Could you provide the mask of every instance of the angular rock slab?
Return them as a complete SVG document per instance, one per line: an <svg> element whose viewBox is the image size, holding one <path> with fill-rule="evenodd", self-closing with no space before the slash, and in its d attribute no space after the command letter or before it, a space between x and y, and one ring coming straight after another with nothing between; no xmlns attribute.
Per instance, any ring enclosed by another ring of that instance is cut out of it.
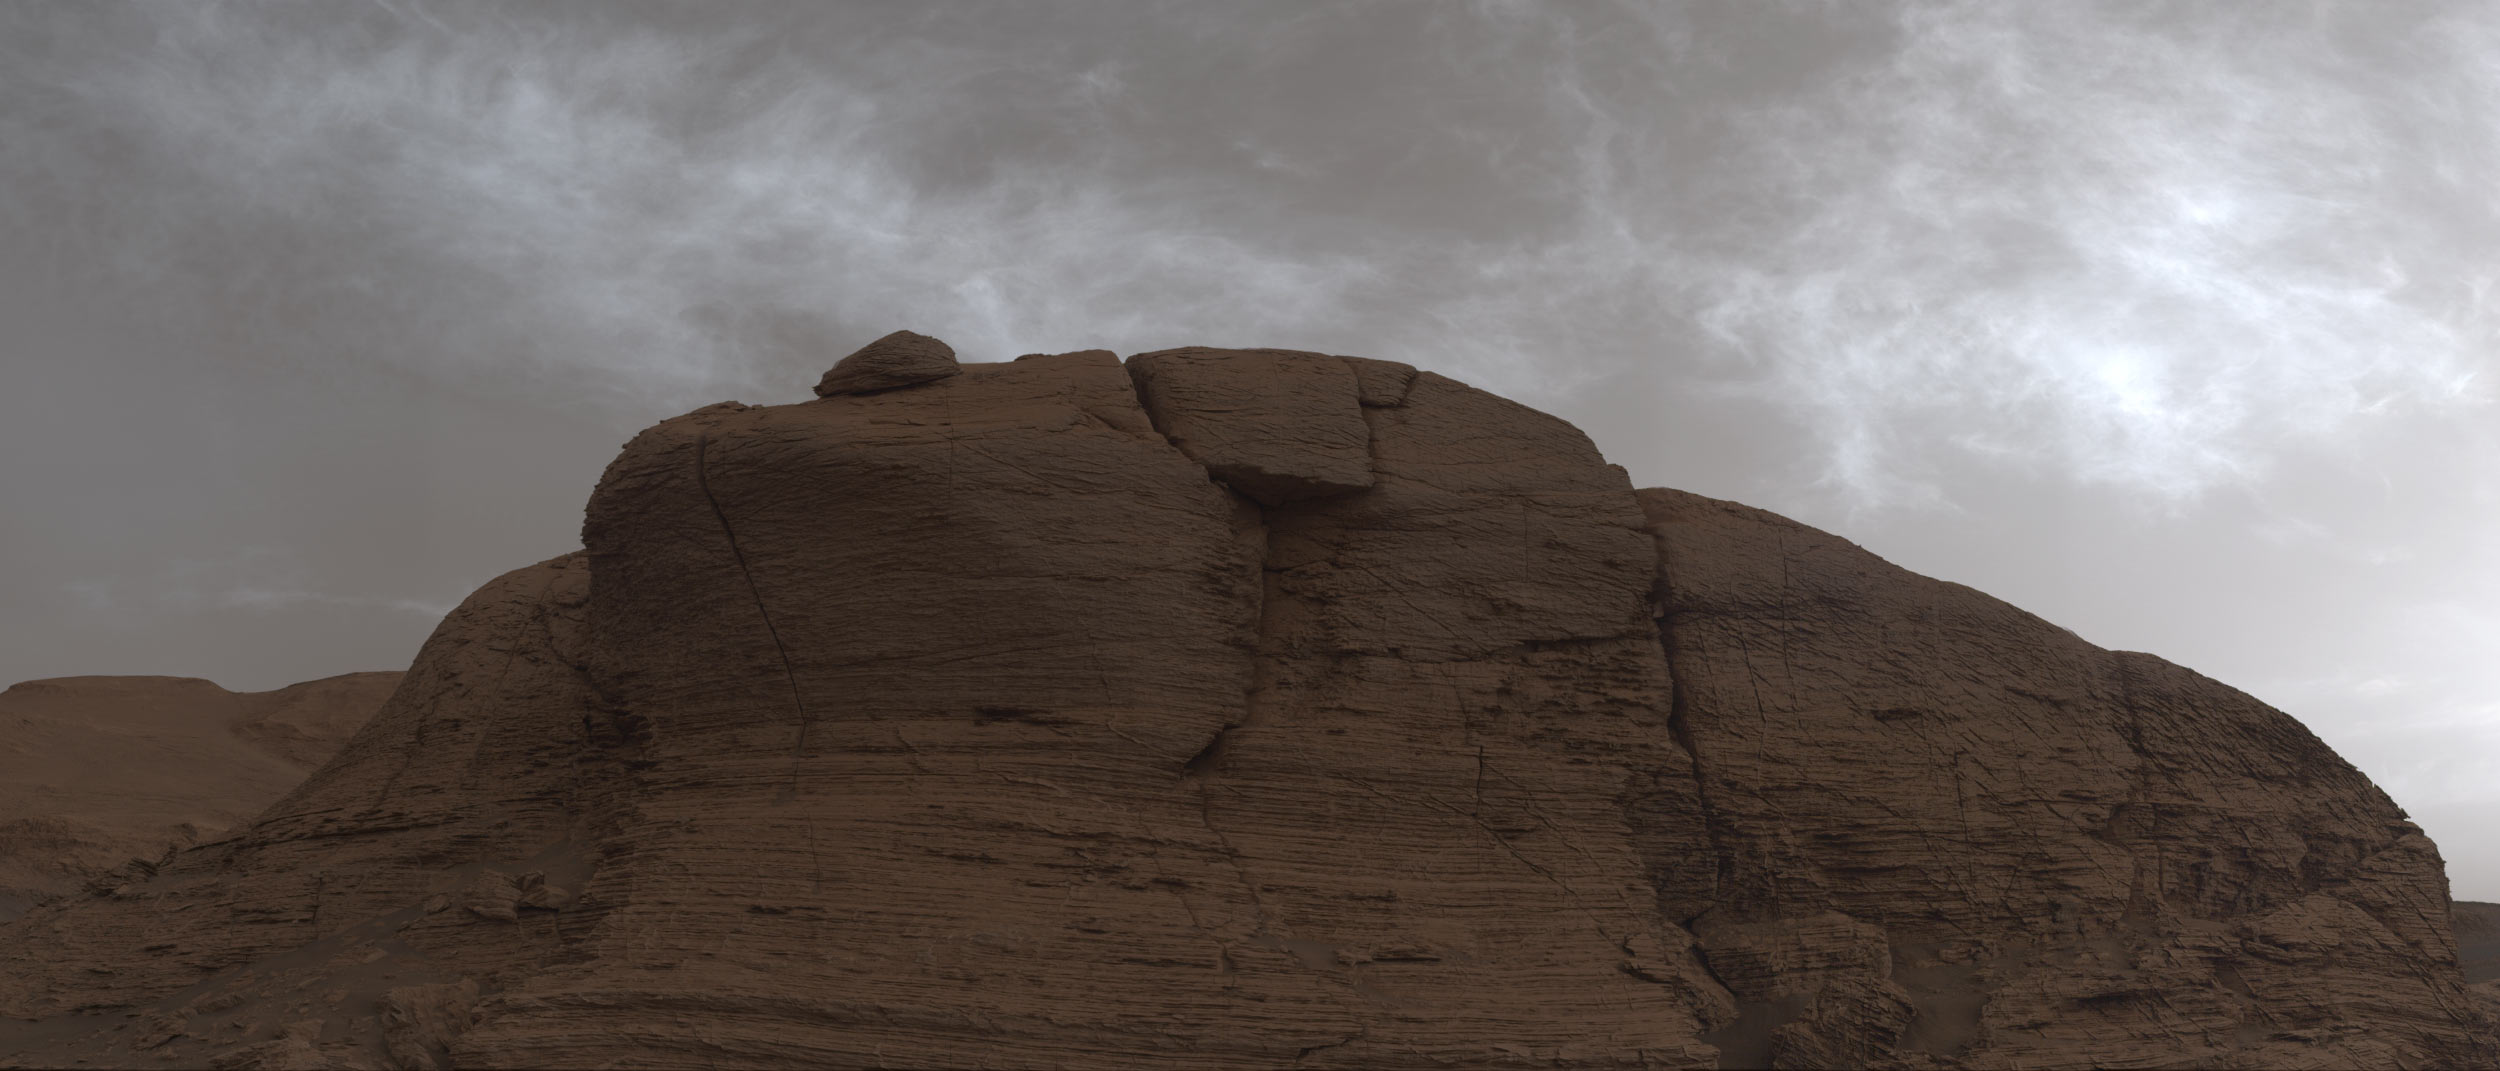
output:
<svg viewBox="0 0 2500 1071"><path fill-rule="evenodd" d="M952 349L941 340L902 329L880 338L841 360L822 378L814 390L821 397L867 393L929 383L956 375L962 370Z"/></svg>
<svg viewBox="0 0 2500 1071"><path fill-rule="evenodd" d="M1364 383L1345 358L1288 350L1227 350L1192 347L1137 355L1127 363L1139 396L1159 431L1217 478L1266 507L1357 492L1373 486L1369 430L1363 415Z"/></svg>

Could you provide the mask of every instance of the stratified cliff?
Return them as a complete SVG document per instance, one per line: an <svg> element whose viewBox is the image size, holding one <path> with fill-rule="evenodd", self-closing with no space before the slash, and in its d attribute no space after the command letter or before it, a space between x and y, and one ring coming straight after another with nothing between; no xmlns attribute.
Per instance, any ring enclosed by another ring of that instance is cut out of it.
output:
<svg viewBox="0 0 2500 1071"><path fill-rule="evenodd" d="M496 579L443 622L390 702L345 751L239 835L180 853L152 877L33 912L0 932L0 1059L367 1066L2470 1066L2500 1058L2487 1016L2463 985L2439 856L2384 795L2287 716L2152 656L2110 653L1972 590L1907 574L1836 538L1743 506L1631 485L1569 424L1405 364L1273 350L1088 351L961 366L937 340L898 332L843 363L803 405L705 407L629 442L589 502L582 551Z"/></svg>

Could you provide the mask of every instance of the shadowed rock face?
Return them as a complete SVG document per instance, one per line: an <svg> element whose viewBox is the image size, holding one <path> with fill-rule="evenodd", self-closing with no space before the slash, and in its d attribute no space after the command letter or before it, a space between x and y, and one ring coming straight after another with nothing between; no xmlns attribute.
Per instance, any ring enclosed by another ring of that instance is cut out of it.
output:
<svg viewBox="0 0 2500 1071"><path fill-rule="evenodd" d="M2108 653L1973 590L1909 575L1834 537L1740 505L1631 486L1567 423L1407 365L1282 350L1049 354L792 406L715 405L659 424L625 446L588 504L583 551L498 578L443 622L391 702L350 746L239 836L180 853L151 879L33 912L0 935L1 1057L370 1065L1669 1066L2471 1065L2500 1055L2460 974L2439 857L2384 796L2282 713L2150 656Z"/></svg>

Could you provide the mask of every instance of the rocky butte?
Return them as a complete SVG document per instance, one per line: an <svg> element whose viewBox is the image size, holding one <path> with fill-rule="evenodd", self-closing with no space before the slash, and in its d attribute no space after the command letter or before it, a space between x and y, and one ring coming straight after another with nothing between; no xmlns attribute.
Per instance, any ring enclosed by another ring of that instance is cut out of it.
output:
<svg viewBox="0 0 2500 1071"><path fill-rule="evenodd" d="M2489 990L2465 983L2440 855L2390 799L2288 715L2152 655L2107 651L1975 590L1903 572L1844 540L1747 506L1632 484L1567 422L1394 362L1276 350L1083 351L963 365L937 340L899 332L842 362L805 404L709 406L653 426L624 447L589 500L581 550L494 579L444 620L381 711L329 762L244 828L0 926L0 1057L21 1064L262 1067L812 1066L1225 1067L2467 1067L2500 1062Z"/></svg>

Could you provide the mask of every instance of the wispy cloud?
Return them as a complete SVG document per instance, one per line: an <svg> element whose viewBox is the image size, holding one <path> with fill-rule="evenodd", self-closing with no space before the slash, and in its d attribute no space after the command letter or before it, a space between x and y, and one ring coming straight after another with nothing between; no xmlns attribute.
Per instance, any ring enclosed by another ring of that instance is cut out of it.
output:
<svg viewBox="0 0 2500 1071"><path fill-rule="evenodd" d="M275 547L245 547L223 554L200 557L177 557L158 562L146 570L111 576L93 576L61 581L56 588L65 608L99 621L137 623L175 615L219 614L236 611L283 612L315 608L372 610L436 621L451 611L457 602L372 591L323 590L307 581L304 571Z"/></svg>
<svg viewBox="0 0 2500 1071"><path fill-rule="evenodd" d="M2500 612L2493 609L2500 587L2488 577L2462 577L2452 598L2411 603L2335 626L2355 657L2322 673L2248 682L2259 694L2293 712L2331 712L2336 716L2311 722L2343 756L2367 771L2400 800L2500 802L2500 693L2488 668L2490 652L2500 648Z"/></svg>
<svg viewBox="0 0 2500 1071"><path fill-rule="evenodd" d="M1929 466L1954 450L2041 461L2071 476L2178 498L2261 477L2281 446L2333 435L2356 422L2488 407L2496 345L2490 250L2500 219L2486 193L2500 176L2500 129L2489 123L2499 13L2486 5L2159 6L1939 3L1900 8L1895 47L1860 67L1834 72L1821 91L1746 115L1747 179L1760 184L1758 240L1704 281L1703 319L1715 336L1765 368L1764 388L1804 409L1824 435L1827 478L1861 502L1933 497Z"/></svg>
<svg viewBox="0 0 2500 1071"><path fill-rule="evenodd" d="M531 382L640 409L730 387L770 397L860 339L904 323L939 332L976 360L1056 347L1222 342L1333 346L1419 360L1536 401L1560 400L1647 361L1686 363L1696 386L1744 379L1813 437L1825 486L1857 505L1944 502L1937 466L1975 458L2178 498L2261 478L2281 447L2355 424L2477 409L2491 403L2500 214L2486 194L2500 176L2500 11L2478 4L2361 4L2274 8L1954 3L1764 7L1794 30L1849 23L1852 44L1806 60L1723 55L1693 12L1633 5L1564 10L1501 4L1352 13L1315 9L1253 25L1153 8L1111 18L1139 34L1223 37L1229 47L1185 69L1068 17L994 31L944 4L852 25L838 12L755 8L750 20L637 21L603 9L448 6L398 0L356 12L210 3L119 8L85 19L21 8L4 53L21 107L0 110L21 190L125 175L91 226L137 270L169 270L281 309L333 305L382 338L358 338L312 311L240 329L261 345L363 346L420 374ZM1346 80L1286 121L1229 104L1244 85L1281 98L1324 76ZM1382 39L1380 78L1322 68L1332 38ZM1397 106L1358 131L1339 115Z"/></svg>
<svg viewBox="0 0 2500 1071"><path fill-rule="evenodd" d="M215 601L222 607L249 609L281 610L305 606L325 606L378 609L430 619L438 619L448 614L455 605L416 599L335 594L298 589L239 586L215 594Z"/></svg>
<svg viewBox="0 0 2500 1071"><path fill-rule="evenodd" d="M436 12L412 1L381 9L414 25L297 25L278 7L205 3L147 8L146 40L127 27L93 50L137 50L113 63L38 62L19 74L139 155L146 178L105 226L150 244L157 263L202 276L208 261L229 260L228 286L293 288L295 300L338 300L382 313L384 327L423 333L423 344L389 350L423 374L557 377L641 406L722 382L788 391L791 365L824 364L869 332L907 324L941 332L973 359L1003 359L1034 348L1122 336L1234 335L1257 320L1283 324L1336 320L1372 269L1356 260L1291 250L1254 231L1205 226L1185 195L1146 174L1105 174L1106 161L961 153L962 176L929 172L930 143L972 134L970 117L952 109L981 78L1008 82L1031 123L1085 132L1136 106L1113 66L1061 72L902 38L818 60L776 52L770 25L670 33L588 17L553 26L516 12L466 8ZM95 154L109 147L18 129L52 154ZM257 281L253 270L299 271L318 266L316 277Z"/></svg>

